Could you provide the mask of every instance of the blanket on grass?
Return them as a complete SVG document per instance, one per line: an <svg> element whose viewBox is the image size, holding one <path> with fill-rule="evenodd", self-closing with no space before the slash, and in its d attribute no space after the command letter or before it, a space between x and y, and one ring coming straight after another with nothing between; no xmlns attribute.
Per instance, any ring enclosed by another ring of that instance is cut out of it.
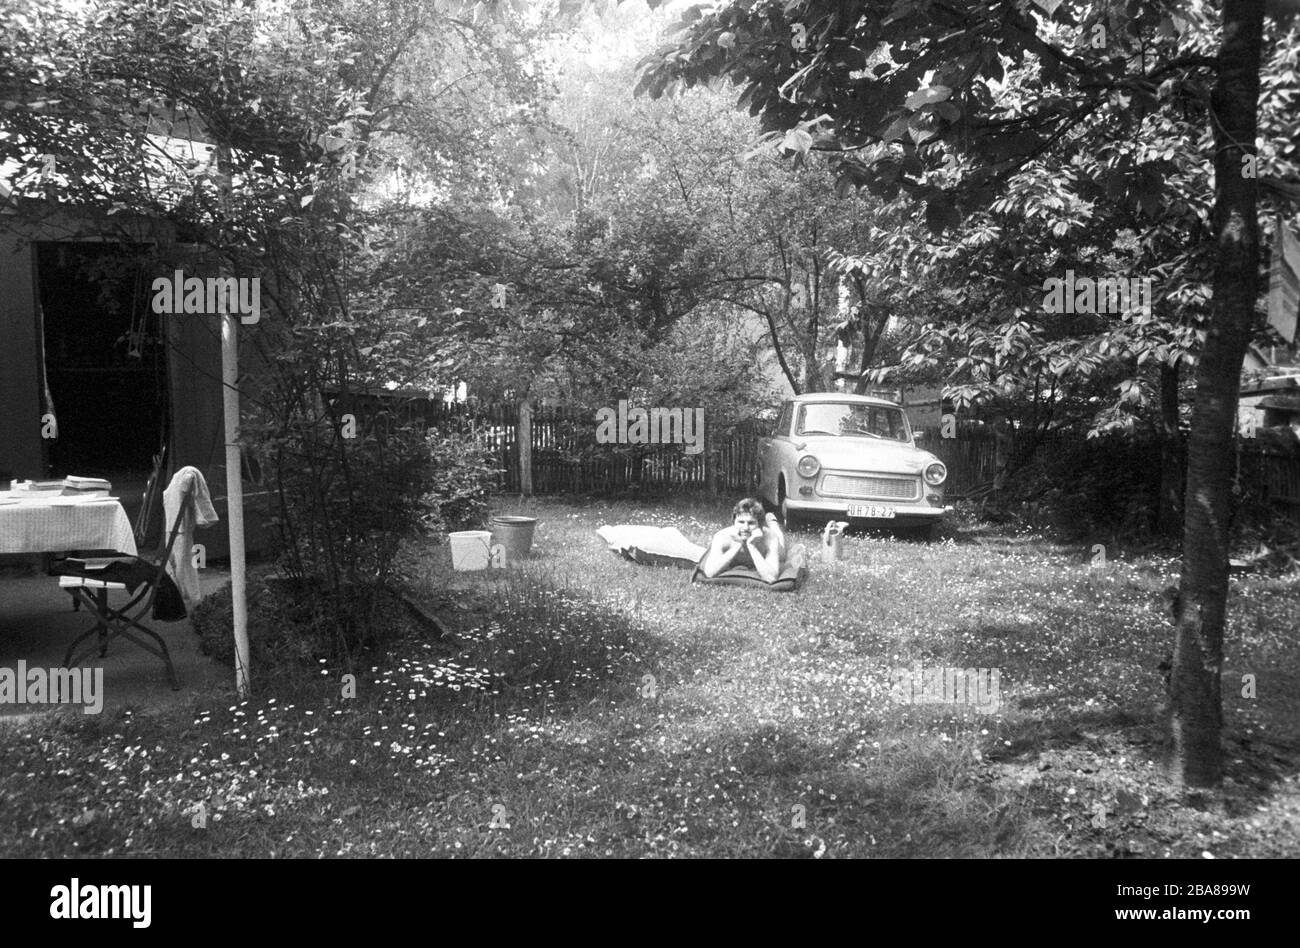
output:
<svg viewBox="0 0 1300 948"><path fill-rule="evenodd" d="M800 545L790 550L777 579L771 583L765 582L754 569L747 567L733 567L723 571L713 578L705 577L701 565L697 565L691 577L691 581L704 584L714 584L759 587L774 592L794 592L799 590L808 575L806 548Z"/></svg>

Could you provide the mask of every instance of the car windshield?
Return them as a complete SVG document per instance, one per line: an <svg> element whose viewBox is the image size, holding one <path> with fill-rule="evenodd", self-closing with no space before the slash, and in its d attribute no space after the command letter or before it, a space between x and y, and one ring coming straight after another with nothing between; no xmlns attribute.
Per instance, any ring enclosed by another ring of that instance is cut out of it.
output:
<svg viewBox="0 0 1300 948"><path fill-rule="evenodd" d="M812 403L800 406L796 423L796 435L824 435L873 438L905 442L909 439L902 409L892 407L849 403Z"/></svg>

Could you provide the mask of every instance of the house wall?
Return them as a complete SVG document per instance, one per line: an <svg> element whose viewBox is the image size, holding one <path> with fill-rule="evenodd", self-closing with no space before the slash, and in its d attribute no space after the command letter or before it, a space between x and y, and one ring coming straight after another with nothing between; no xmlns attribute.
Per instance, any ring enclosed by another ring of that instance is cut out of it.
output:
<svg viewBox="0 0 1300 948"><path fill-rule="evenodd" d="M168 368L172 422L169 427L168 459L165 475L168 479L183 466L194 466L202 472L220 522L196 534L196 542L202 543L209 560L226 560L229 556L227 489L222 364L222 319L216 315L176 314L164 316L168 348ZM243 480L245 545L250 556L266 551L273 540L270 524L275 498L265 488ZM257 396L261 377L271 369L261 359L253 338L261 331L260 324L237 325L239 385L242 403ZM187 276L212 277L221 273L213 258L195 253L177 261Z"/></svg>
<svg viewBox="0 0 1300 948"><path fill-rule="evenodd" d="M8 477L37 478L46 476L44 444L41 439L41 405L36 273L34 241L120 241L126 243L165 244L177 250L175 231L167 222L126 212L98 220L67 205L15 198L0 180L0 332L0 478L0 490L8 487ZM182 315L163 329L168 342L169 419L167 424L168 462L162 474L165 482L180 466L193 465L203 471L222 521L203 536L210 557L222 558L227 550L221 371L220 320ZM264 490L245 484L245 515L248 551L255 552L269 542L269 496ZM257 327L245 327L240 333L241 388L266 369L248 338ZM192 150L204 134L188 124L190 143L174 137L184 129L168 120L154 130L164 147ZM205 269L196 262L191 275L199 275Z"/></svg>
<svg viewBox="0 0 1300 948"><path fill-rule="evenodd" d="M224 464L223 405L221 374L221 317L191 314L163 315L167 343L172 422L169 428L169 473L188 465L199 467L213 488L212 480L219 475L217 467ZM184 270L187 276L204 276L216 270L186 263Z"/></svg>
<svg viewBox="0 0 1300 948"><path fill-rule="evenodd" d="M148 242L157 238L157 227L146 221L124 215L114 220L110 233L92 221L61 208L43 208L40 217L24 218L10 210L0 213L0 333L0 447L0 476L37 478L45 476L45 452L41 436L40 356L36 314L37 300L35 241L88 241L125 240Z"/></svg>
<svg viewBox="0 0 1300 948"><path fill-rule="evenodd" d="M8 489L7 478L40 478L44 473L40 432L40 388L36 331L33 248L12 231L0 229L0 385L0 478L5 478L0 489Z"/></svg>
<svg viewBox="0 0 1300 948"><path fill-rule="evenodd" d="M42 207L38 216L24 217L11 210L0 213L0 330L4 344L0 346L0 476L21 477L45 477L47 453L41 436L40 345L36 315L39 293L36 283L35 243L39 241L125 241L148 242L156 238L156 225L122 214L107 227L62 208Z"/></svg>
<svg viewBox="0 0 1300 948"><path fill-rule="evenodd" d="M223 403L221 376L221 358L220 317L180 314L164 316L168 346L168 365L172 421L169 427L168 459L164 476L168 479L182 467L193 466L202 471L221 522L202 532L195 539L204 544L207 557L220 560L229 557L227 524L229 515L223 498L226 493ZM198 267L186 266L186 275L201 275Z"/></svg>
<svg viewBox="0 0 1300 948"><path fill-rule="evenodd" d="M37 299L35 241L118 240L152 242L165 236L147 222L115 222L114 233L105 235L93 222L59 211L38 222L0 213L0 352L0 465L1 489L8 488L7 478L39 478L46 475L41 428L40 362L36 315ZM166 316L163 328L168 347L169 417L167 427L167 466L162 473L164 485L178 468L191 464L203 471L222 522L202 536L211 559L227 556L223 408L222 401L220 319L196 315ZM250 552L267 545L266 516L259 514L266 498L254 498L245 505ZM245 378L261 369L247 335L257 327L242 328L241 367ZM215 272L196 259L183 265L188 276ZM151 534L162 533L160 504L156 523L150 525ZM256 487L246 486L246 494L256 494Z"/></svg>

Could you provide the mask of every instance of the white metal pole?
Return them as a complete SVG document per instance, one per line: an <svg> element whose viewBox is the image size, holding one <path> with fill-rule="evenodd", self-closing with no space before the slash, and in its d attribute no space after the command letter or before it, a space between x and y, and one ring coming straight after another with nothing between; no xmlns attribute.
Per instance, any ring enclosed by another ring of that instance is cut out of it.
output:
<svg viewBox="0 0 1300 948"><path fill-rule="evenodd" d="M237 314L222 315L222 365L227 509L229 525L233 630L235 644L237 693L241 699L249 696L249 648L247 630L247 616L241 450L238 443L240 407L239 403Z"/></svg>

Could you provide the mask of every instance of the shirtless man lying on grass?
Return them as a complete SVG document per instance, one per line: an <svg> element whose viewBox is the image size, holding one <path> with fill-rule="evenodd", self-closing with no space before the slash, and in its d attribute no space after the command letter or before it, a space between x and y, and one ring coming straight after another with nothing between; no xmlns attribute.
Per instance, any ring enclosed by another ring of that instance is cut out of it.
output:
<svg viewBox="0 0 1300 948"><path fill-rule="evenodd" d="M754 498L744 498L736 504L733 510L733 524L715 534L703 561L702 570L706 577L711 578L732 567L752 568L766 583L774 583L780 574L786 551L785 536L774 514L765 514L762 502Z"/></svg>

